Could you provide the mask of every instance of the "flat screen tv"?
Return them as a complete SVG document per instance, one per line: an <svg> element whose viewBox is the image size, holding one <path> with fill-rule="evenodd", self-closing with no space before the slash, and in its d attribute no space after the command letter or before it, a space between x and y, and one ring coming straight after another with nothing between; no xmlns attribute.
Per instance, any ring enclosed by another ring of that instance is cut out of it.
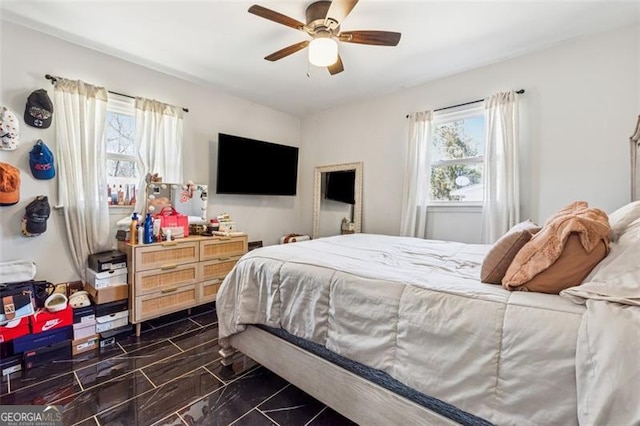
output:
<svg viewBox="0 0 640 426"><path fill-rule="evenodd" d="M297 183L298 153L299 149L295 147L277 144L223 133L219 133L218 144L217 175L216 193L221 194L279 195L288 196L296 195Z"/></svg>
<svg viewBox="0 0 640 426"><path fill-rule="evenodd" d="M327 173L326 179L325 198L332 200L350 204L355 204L355 195L354 191L355 185L355 170L350 170L346 171L336 171Z"/></svg>

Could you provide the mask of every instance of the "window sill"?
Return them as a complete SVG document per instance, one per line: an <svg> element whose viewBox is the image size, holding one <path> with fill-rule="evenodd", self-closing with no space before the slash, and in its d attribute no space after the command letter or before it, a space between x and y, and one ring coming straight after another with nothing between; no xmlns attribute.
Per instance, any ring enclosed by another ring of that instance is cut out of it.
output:
<svg viewBox="0 0 640 426"><path fill-rule="evenodd" d="M112 215L121 215L125 212L131 212L134 210L135 206L131 205L109 205L109 214Z"/></svg>
<svg viewBox="0 0 640 426"><path fill-rule="evenodd" d="M482 204L478 203L448 203L445 202L441 203L431 203L427 205L427 212L442 213L482 213Z"/></svg>

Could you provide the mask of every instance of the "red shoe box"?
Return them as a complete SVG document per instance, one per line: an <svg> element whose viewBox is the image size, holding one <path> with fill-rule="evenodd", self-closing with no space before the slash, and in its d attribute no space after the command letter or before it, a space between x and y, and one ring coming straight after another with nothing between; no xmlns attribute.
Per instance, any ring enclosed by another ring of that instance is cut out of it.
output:
<svg viewBox="0 0 640 426"><path fill-rule="evenodd" d="M63 310L52 313L42 309L38 310L31 318L31 332L34 334L73 325L73 308L69 305Z"/></svg>
<svg viewBox="0 0 640 426"><path fill-rule="evenodd" d="M12 340L16 338L24 336L30 333L29 322L29 317L24 317L11 321L1 326L0 327L0 342L7 342Z"/></svg>

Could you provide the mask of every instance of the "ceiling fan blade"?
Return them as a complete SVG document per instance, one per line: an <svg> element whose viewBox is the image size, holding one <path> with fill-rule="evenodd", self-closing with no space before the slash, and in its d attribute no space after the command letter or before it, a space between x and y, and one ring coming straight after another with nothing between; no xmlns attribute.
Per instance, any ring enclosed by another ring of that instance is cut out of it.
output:
<svg viewBox="0 0 640 426"><path fill-rule="evenodd" d="M401 37L401 33L394 32L367 30L360 31L346 31L339 34L340 41L352 43L387 46L396 46L399 42Z"/></svg>
<svg viewBox="0 0 640 426"><path fill-rule="evenodd" d="M344 71L344 67L340 56L339 54L338 57L337 61L333 64L327 67L328 70L331 75L334 75Z"/></svg>
<svg viewBox="0 0 640 426"><path fill-rule="evenodd" d="M286 47L267 56L264 59L271 61L276 61L292 54L298 51L303 49L309 45L309 41L307 40Z"/></svg>
<svg viewBox="0 0 640 426"><path fill-rule="evenodd" d="M303 29L304 25L303 23L295 19L289 17L280 13L266 8L258 5L252 5L248 10L248 12L283 25L296 29L301 30Z"/></svg>
<svg viewBox="0 0 640 426"><path fill-rule="evenodd" d="M359 0L333 0L330 5L325 19L325 23L329 23L327 21L331 19L339 24L344 20L357 4Z"/></svg>

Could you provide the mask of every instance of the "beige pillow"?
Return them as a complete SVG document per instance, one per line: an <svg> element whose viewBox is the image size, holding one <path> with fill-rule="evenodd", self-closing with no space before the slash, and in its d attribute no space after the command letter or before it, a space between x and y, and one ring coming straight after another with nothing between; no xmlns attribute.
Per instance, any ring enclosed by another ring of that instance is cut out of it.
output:
<svg viewBox="0 0 640 426"><path fill-rule="evenodd" d="M509 266L518 252L531 238L536 233L542 229L537 225L529 220L517 224L513 227L496 242L490 250L483 262L481 270L481 279L482 283L500 284Z"/></svg>
<svg viewBox="0 0 640 426"><path fill-rule="evenodd" d="M640 217L640 200L638 201L632 202L624 206L609 214L608 217L609 223L611 227L611 240L615 241L622 235L629 225Z"/></svg>
<svg viewBox="0 0 640 426"><path fill-rule="evenodd" d="M605 241L602 240L589 254L581 244L579 235L576 233L571 233L567 240L560 256L553 264L543 271L534 276L532 279L520 286L507 289L557 294L567 288L580 285L592 270L607 254L607 247Z"/></svg>

